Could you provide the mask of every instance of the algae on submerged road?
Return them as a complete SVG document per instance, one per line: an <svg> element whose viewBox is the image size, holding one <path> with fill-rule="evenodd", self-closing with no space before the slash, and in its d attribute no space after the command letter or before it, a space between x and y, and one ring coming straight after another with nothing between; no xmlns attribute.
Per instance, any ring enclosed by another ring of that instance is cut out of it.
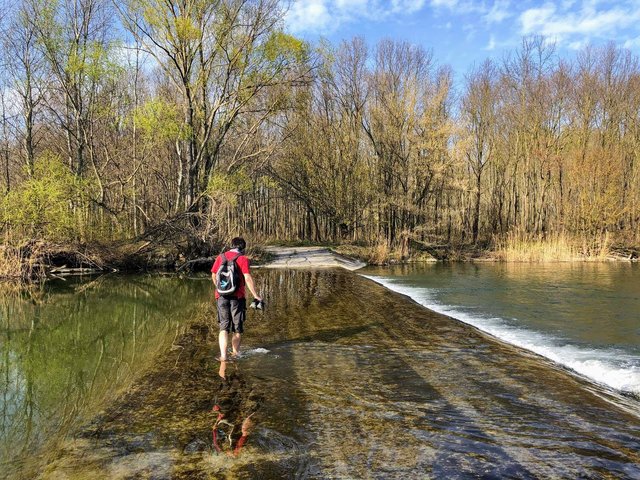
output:
<svg viewBox="0 0 640 480"><path fill-rule="evenodd" d="M343 271L260 270L255 273L269 300L266 312L250 312L244 339L245 357L230 365L223 381L216 356L215 325L194 325L140 382L55 451L41 458L48 466L39 472L43 478L302 478L468 478L476 475L497 478L634 478L640 474L640 418L615 404L621 399L577 378L541 358L495 340L466 325L426 310L403 296L388 291L366 279ZM211 429L216 417L213 406L222 402L236 428L251 414L254 425L242 450L233 454L233 444L220 453L214 448Z"/></svg>

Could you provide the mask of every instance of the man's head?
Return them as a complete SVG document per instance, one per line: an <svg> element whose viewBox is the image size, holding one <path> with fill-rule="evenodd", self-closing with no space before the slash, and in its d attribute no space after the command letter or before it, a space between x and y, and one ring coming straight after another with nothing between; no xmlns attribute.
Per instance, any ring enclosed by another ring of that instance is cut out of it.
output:
<svg viewBox="0 0 640 480"><path fill-rule="evenodd" d="M244 251L246 247L246 243L245 240L241 237L236 237L232 239L231 244L231 248L239 250L240 252Z"/></svg>

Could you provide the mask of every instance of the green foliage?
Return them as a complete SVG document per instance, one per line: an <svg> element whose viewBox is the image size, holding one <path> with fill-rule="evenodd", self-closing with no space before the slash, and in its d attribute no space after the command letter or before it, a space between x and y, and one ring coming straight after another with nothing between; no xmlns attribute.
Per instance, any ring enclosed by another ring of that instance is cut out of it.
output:
<svg viewBox="0 0 640 480"><path fill-rule="evenodd" d="M82 75L93 81L98 81L107 77L114 77L124 69L112 60L111 48L105 46L98 42L90 42L85 46L78 48L74 48L69 55L66 70L69 75Z"/></svg>
<svg viewBox="0 0 640 480"><path fill-rule="evenodd" d="M142 134L150 140L155 142L160 141L171 141L188 138L188 132L182 122L178 110L177 106L160 99L153 99L138 107L133 114L133 121Z"/></svg>
<svg viewBox="0 0 640 480"><path fill-rule="evenodd" d="M293 36L284 33L280 31L275 31L268 38L263 47L263 53L265 57L269 62L274 63L278 61L285 61L299 63L303 63L308 56L309 51L309 47L307 43Z"/></svg>
<svg viewBox="0 0 640 480"><path fill-rule="evenodd" d="M49 58L56 58L64 72L70 77L84 77L95 82L107 76L115 76L122 70L112 59L112 45L105 43L101 40L96 41L79 39L65 31L68 21L59 17L59 2L37 0L39 16L36 20L41 34L37 37L40 43L48 53Z"/></svg>
<svg viewBox="0 0 640 480"><path fill-rule="evenodd" d="M218 202L230 205L235 205L237 201L237 196L243 193L251 192L253 188L253 184L251 178L243 168L232 173L222 172L216 172L211 177L207 189L207 194Z"/></svg>
<svg viewBox="0 0 640 480"><path fill-rule="evenodd" d="M175 18L175 27L176 35L179 41L186 43L190 41L197 40L202 34L201 30L196 27L193 22L190 18L180 17Z"/></svg>
<svg viewBox="0 0 640 480"><path fill-rule="evenodd" d="M87 195L90 185L73 174L65 164L55 155L49 153L44 155L36 162L34 176L20 185L20 187L12 191L0 201L0 219L5 226L10 228L13 233L19 232L26 237L36 237L54 240L66 240L76 238L78 229L77 218L75 212L87 203Z"/></svg>

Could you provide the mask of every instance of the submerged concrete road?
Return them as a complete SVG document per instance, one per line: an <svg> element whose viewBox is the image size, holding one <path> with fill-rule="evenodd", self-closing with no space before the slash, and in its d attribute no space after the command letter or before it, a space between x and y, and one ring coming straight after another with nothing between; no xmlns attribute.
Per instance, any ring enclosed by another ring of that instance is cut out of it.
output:
<svg viewBox="0 0 640 480"><path fill-rule="evenodd" d="M68 479L102 478L115 479L283 479L287 478L334 479L517 479L635 479L640 478L640 413L638 402L591 383L541 357L499 341L463 323L425 309L407 297L384 289L370 280L339 269L260 269L255 276L267 300L268 309L249 312L243 337L243 358L223 366L217 361L217 327L211 299L206 299L201 317L180 324L172 345L127 392L118 398L76 432L45 451L19 478Z"/></svg>
<svg viewBox="0 0 640 480"><path fill-rule="evenodd" d="M266 268L331 268L340 267L352 271L363 267L367 264L358 260L349 258L338 254L325 247L312 247L267 247L266 251L274 256L273 260L264 266Z"/></svg>

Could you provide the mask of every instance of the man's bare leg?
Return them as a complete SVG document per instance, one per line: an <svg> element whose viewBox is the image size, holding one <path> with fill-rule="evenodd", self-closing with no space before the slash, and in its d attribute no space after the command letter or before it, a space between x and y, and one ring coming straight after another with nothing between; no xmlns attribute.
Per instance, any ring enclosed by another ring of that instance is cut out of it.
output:
<svg viewBox="0 0 640 480"><path fill-rule="evenodd" d="M232 347L232 354L235 356L239 355L240 349L241 338L241 334L239 333L233 333L232 340L231 339Z"/></svg>
<svg viewBox="0 0 640 480"><path fill-rule="evenodd" d="M228 335L228 333L224 330L223 330L219 332L219 340L220 356L220 360L224 362L227 358Z"/></svg>

